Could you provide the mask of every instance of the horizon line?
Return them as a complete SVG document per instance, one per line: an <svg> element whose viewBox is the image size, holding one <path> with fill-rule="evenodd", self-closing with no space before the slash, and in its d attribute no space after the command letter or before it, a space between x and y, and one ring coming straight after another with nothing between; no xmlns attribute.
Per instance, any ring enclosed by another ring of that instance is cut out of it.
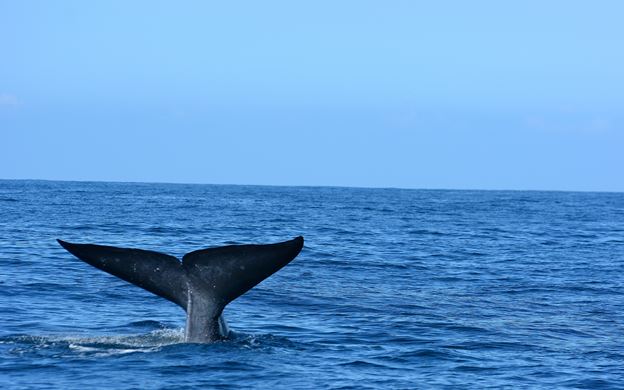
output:
<svg viewBox="0 0 624 390"><path fill-rule="evenodd" d="M189 182L148 181L98 180L83 180L77 179L73 180L63 179L10 179L0 178L0 181L22 181L45 182L89 183L133 184L161 184L165 185L218 186L276 187L301 188L332 188L382 190L404 190L427 191L480 191L503 192L555 192L578 193L612 193L619 194L624 193L624 191L604 190L573 190L551 189L504 189L462 188L437 188L386 186L368 186L346 185L318 185L296 184L289 185L285 184L252 184L230 183L211 183Z"/></svg>

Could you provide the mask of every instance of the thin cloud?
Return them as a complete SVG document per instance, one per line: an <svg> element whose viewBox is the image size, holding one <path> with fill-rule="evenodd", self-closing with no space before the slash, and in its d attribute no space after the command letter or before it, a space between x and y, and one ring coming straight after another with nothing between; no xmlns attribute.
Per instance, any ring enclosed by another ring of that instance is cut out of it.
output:
<svg viewBox="0 0 624 390"><path fill-rule="evenodd" d="M0 93L0 106L6 106L13 107L19 105L20 103L19 99L14 95L6 93Z"/></svg>
<svg viewBox="0 0 624 390"><path fill-rule="evenodd" d="M610 132L613 128L613 124L612 119L600 116L587 117L581 117L577 115L572 117L562 116L533 116L526 118L526 125L530 128L545 131L561 133L571 133L600 134Z"/></svg>

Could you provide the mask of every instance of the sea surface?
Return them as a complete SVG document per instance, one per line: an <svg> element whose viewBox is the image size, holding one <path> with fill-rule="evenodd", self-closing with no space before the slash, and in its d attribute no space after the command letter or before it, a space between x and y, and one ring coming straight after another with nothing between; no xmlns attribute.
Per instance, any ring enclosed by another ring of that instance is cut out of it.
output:
<svg viewBox="0 0 624 390"><path fill-rule="evenodd" d="M258 388L285 389L544 388L624 389L624 193L468 191L72 182L32 181L0 181L0 389L133 389ZM235 243L271 243L285 240L304 235L306 247L292 263L229 305L224 312L232 333L229 340L208 344L183 343L184 313L178 306L87 265L63 250L54 239L150 249L180 257L191 250Z"/></svg>

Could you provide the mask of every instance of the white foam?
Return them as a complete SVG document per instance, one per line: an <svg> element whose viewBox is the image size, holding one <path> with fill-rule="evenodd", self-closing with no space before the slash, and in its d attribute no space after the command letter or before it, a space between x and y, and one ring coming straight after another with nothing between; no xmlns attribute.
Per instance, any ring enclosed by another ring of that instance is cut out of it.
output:
<svg viewBox="0 0 624 390"><path fill-rule="evenodd" d="M32 345L37 349L44 348L48 348L62 344L66 344L70 351L83 355L87 355L100 357L129 354L132 353L146 353L159 351L164 346L182 343L184 342L184 331L181 327L180 329L163 329L153 331L147 334L131 335L120 335L88 337L80 336L61 336L57 335L49 336L21 336L16 340L10 341L12 343L25 341ZM5 343L9 341L4 340L1 342Z"/></svg>

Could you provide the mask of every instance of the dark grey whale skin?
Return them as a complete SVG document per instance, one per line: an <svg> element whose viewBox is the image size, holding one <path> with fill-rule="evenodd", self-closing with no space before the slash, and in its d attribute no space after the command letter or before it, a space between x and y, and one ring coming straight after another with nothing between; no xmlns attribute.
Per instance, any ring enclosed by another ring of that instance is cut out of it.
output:
<svg viewBox="0 0 624 390"><path fill-rule="evenodd" d="M226 305L292 261L303 250L304 238L300 236L294 239L276 244L254 245L232 245L198 250L185 254L181 262L176 257L154 251L89 244L76 244L57 240L62 247L81 260L91 265L175 303L183 308L187 314L185 342L200 343L212 342L227 337L228 328L221 314Z"/></svg>

